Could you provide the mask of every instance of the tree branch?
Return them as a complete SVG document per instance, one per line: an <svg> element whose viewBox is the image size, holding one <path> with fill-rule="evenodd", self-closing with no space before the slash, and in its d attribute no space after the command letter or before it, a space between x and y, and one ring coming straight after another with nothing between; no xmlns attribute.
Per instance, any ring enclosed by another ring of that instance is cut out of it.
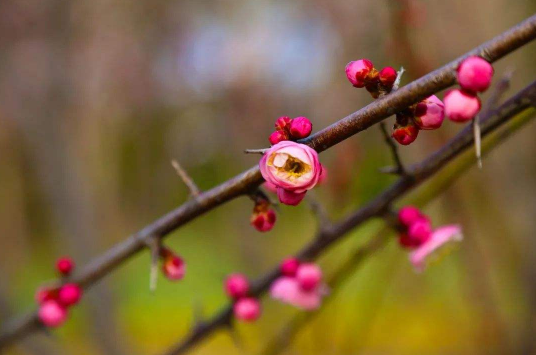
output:
<svg viewBox="0 0 536 355"><path fill-rule="evenodd" d="M507 31L440 68L353 113L300 142L308 145L321 152L360 132L401 110L455 83L455 70L461 60L472 55L479 55L492 63L536 38L536 14ZM232 199L248 193L263 182L258 166L254 166L248 170L190 200L134 234L95 259L70 278L70 282L76 282L86 289L132 256L145 248L147 239L161 238L188 222L210 210ZM28 334L41 328L35 311L18 320L7 324L0 334L0 349ZM302 256L314 255L316 249L312 249ZM394 193L401 187L396 187L393 191L387 190L388 195ZM421 172L416 168L416 178L420 179ZM403 179L401 184L409 184L408 179ZM372 206L364 211L375 212ZM331 238L325 238L325 243L330 243ZM361 215L356 217L360 219L367 216Z"/></svg>
<svg viewBox="0 0 536 355"><path fill-rule="evenodd" d="M380 169L381 172L393 173L401 175L405 175L406 173L405 169L402 162L398 152L398 147L391 138L387 130L385 122L380 122L380 128L385 140L391 151L392 156L395 163L395 169L389 168L389 171L385 168Z"/></svg>
<svg viewBox="0 0 536 355"><path fill-rule="evenodd" d="M296 257L301 260L310 260L314 259L324 252L334 243L342 238L346 233L371 219L382 215L387 208L396 200L430 177L454 158L472 145L473 141L472 127L468 125L443 147L433 153L423 161L410 167L406 175L401 178L373 200L356 212L351 214L340 222L335 224L328 230L319 231L314 239L297 253ZM534 82L494 111L488 113L481 121L482 134L485 136L519 113L529 109L533 115L535 110L530 108L532 102L536 96L536 82ZM194 329L180 342L168 350L164 355L174 355L183 354L218 328L232 320L232 305L228 305L210 320L201 326ZM253 296L258 296L266 292L272 282L280 275L279 266L276 267L262 276L253 283L250 292Z"/></svg>
<svg viewBox="0 0 536 355"><path fill-rule="evenodd" d="M188 174L176 160L172 160L171 163L173 167L176 171L179 176L183 181L188 188L189 188L191 194L195 199L201 193L200 189L198 187L191 177Z"/></svg>

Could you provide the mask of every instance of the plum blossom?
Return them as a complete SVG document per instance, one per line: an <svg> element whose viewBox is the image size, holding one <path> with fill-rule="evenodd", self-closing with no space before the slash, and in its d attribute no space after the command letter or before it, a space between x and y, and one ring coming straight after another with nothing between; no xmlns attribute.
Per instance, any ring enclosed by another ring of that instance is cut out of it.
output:
<svg viewBox="0 0 536 355"><path fill-rule="evenodd" d="M449 225L440 227L433 231L430 238L426 242L410 253L409 258L416 271L421 272L425 269L427 263L436 257L437 257L438 252L454 242L460 242L463 238L462 231L460 225Z"/></svg>

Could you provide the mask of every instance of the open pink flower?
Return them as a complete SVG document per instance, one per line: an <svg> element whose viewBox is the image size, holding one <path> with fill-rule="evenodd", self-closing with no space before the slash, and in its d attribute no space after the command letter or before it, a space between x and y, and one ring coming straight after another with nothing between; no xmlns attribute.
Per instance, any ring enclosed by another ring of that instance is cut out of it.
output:
<svg viewBox="0 0 536 355"><path fill-rule="evenodd" d="M314 289L308 291L301 288L297 279L295 278L283 276L274 281L270 289L270 293L271 297L280 301L305 310L313 310L319 308L321 304L322 297L324 294L321 288Z"/></svg>
<svg viewBox="0 0 536 355"><path fill-rule="evenodd" d="M428 261L436 255L438 251L453 242L460 242L463 238L461 228L459 225L448 225L446 226L440 227L433 231L432 235L426 242L410 253L409 258L414 267L418 272L422 272L425 268Z"/></svg>
<svg viewBox="0 0 536 355"><path fill-rule="evenodd" d="M282 203L294 205L299 203L303 198L306 191L313 188L318 182L322 169L318 159L318 155L315 150L303 144L290 141L282 141L271 147L262 157L259 164L262 175L266 181L278 187L278 197Z"/></svg>

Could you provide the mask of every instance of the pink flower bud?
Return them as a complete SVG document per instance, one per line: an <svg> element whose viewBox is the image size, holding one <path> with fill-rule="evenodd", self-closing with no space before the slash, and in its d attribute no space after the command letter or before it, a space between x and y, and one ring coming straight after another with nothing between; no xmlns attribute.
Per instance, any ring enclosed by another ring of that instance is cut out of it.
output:
<svg viewBox="0 0 536 355"><path fill-rule="evenodd" d="M72 271L74 269L75 265L72 259L68 257L62 257L57 260L56 264L56 268L60 274L64 276L68 276Z"/></svg>
<svg viewBox="0 0 536 355"><path fill-rule="evenodd" d="M162 271L164 275L168 280L175 281L181 280L185 276L186 266L184 260L169 250L165 254L162 266Z"/></svg>
<svg viewBox="0 0 536 355"><path fill-rule="evenodd" d="M50 327L55 327L59 326L64 323L67 317L67 310L55 300L48 300L42 304L39 308L38 313L38 318L45 326Z"/></svg>
<svg viewBox="0 0 536 355"><path fill-rule="evenodd" d="M46 287L42 287L37 290L37 291L35 295L35 299L38 304L41 304L47 301L57 299L58 295L58 293L56 289L54 289Z"/></svg>
<svg viewBox="0 0 536 355"><path fill-rule="evenodd" d="M292 277L296 276L297 272L298 269L300 265L300 261L294 257L290 257L283 260L280 266L281 273L286 276Z"/></svg>
<svg viewBox="0 0 536 355"><path fill-rule="evenodd" d="M483 92L490 86L494 70L490 63L478 56L473 56L466 59L458 66L457 73L458 82L463 89L475 92Z"/></svg>
<svg viewBox="0 0 536 355"><path fill-rule="evenodd" d="M280 117L276 120L275 125L276 130L281 131L283 131L288 130L289 126L292 121L293 120L289 117L287 116L283 116L281 117Z"/></svg>
<svg viewBox="0 0 536 355"><path fill-rule="evenodd" d="M296 278L301 288L306 291L310 291L315 289L319 286L322 279L322 271L316 264L310 263L300 265L297 271Z"/></svg>
<svg viewBox="0 0 536 355"><path fill-rule="evenodd" d="M306 194L306 192L298 193L286 190L282 188L278 188L277 192L278 196L280 202L287 205L296 206L303 200Z"/></svg>
<svg viewBox="0 0 536 355"><path fill-rule="evenodd" d="M276 215L274 209L268 209L265 211L254 212L251 217L251 223L258 231L262 232L266 232L271 230L275 224L276 220Z"/></svg>
<svg viewBox="0 0 536 355"><path fill-rule="evenodd" d="M282 141L289 140L288 134L284 131L276 130L278 131L274 131L269 137L269 142L273 145L274 145Z"/></svg>
<svg viewBox="0 0 536 355"><path fill-rule="evenodd" d="M476 95L466 91L455 89L446 93L444 98L445 112L446 116L451 120L455 122L465 122L474 118L481 108L481 104L479 99Z"/></svg>
<svg viewBox="0 0 536 355"><path fill-rule="evenodd" d="M379 79L382 85L390 89L392 88L395 81L396 81L397 75L397 71L392 67L389 66L384 68L379 72Z"/></svg>
<svg viewBox="0 0 536 355"><path fill-rule="evenodd" d="M414 115L415 113L414 120L415 122L420 129L427 130L431 130L439 128L441 126L444 119L444 105L442 101L434 95L433 95L418 103L415 108Z"/></svg>
<svg viewBox="0 0 536 355"><path fill-rule="evenodd" d="M408 122L408 124L404 126L398 125L400 124L395 124L394 129L392 136L397 142L403 145L408 145L412 143L417 137L420 129L411 122Z"/></svg>
<svg viewBox="0 0 536 355"><path fill-rule="evenodd" d="M243 321L250 322L257 320L260 316L261 312L261 308L260 304L258 300L254 298L242 298L235 303L233 308L234 314L236 318Z"/></svg>
<svg viewBox="0 0 536 355"><path fill-rule="evenodd" d="M415 207L411 206L406 206L402 208L401 208L398 213L398 219L400 223L407 227L408 227L416 221L421 218L422 218L422 215L419 209Z"/></svg>
<svg viewBox="0 0 536 355"><path fill-rule="evenodd" d="M76 284L65 284L59 289L58 296L58 300L63 306L68 307L77 304L81 298L82 294L82 289Z"/></svg>
<svg viewBox="0 0 536 355"><path fill-rule="evenodd" d="M374 67L372 62L367 59L360 59L362 60L353 61L347 64L345 71L348 79L354 87L361 88L365 86L365 82L369 73L373 70Z"/></svg>
<svg viewBox="0 0 536 355"><path fill-rule="evenodd" d="M225 290L228 296L235 299L238 299L246 296L249 290L249 281L244 275L240 274L233 274L229 275L225 281Z"/></svg>
<svg viewBox="0 0 536 355"><path fill-rule="evenodd" d="M431 236L432 232L431 222L426 218L421 218L415 221L409 226L407 236L413 241L414 241L416 246L419 246L426 242Z"/></svg>
<svg viewBox="0 0 536 355"><path fill-rule="evenodd" d="M294 138L298 139L305 138L309 136L312 130L312 124L308 118L304 117L295 117L290 124L290 133L293 137Z"/></svg>

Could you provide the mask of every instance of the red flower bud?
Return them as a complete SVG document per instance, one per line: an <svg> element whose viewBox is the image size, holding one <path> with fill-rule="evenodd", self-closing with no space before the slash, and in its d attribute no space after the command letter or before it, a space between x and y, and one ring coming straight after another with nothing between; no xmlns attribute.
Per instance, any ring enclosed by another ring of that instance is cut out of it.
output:
<svg viewBox="0 0 536 355"><path fill-rule="evenodd" d="M292 277L296 276L297 271L300 265L300 263L298 259L291 257L290 257L283 260L280 266L281 273L286 276Z"/></svg>
<svg viewBox="0 0 536 355"><path fill-rule="evenodd" d="M416 139L419 132L419 128L413 123L411 119L406 119L404 124L400 124L399 122L395 123L394 128L394 132L393 130L392 136L397 142L403 145L408 145L412 143ZM397 113L397 121L399 121L399 116Z"/></svg>
<svg viewBox="0 0 536 355"><path fill-rule="evenodd" d="M406 227L408 227L416 221L421 218L422 218L422 215L419 209L415 207L411 206L406 206L402 208L401 208L398 213L398 221Z"/></svg>
<svg viewBox="0 0 536 355"><path fill-rule="evenodd" d="M397 76L397 71L392 67L389 66L384 68L379 72L379 79L382 85L390 90L392 89L393 85L396 80Z"/></svg>
<svg viewBox="0 0 536 355"><path fill-rule="evenodd" d="M41 304L47 301L57 299L58 295L58 293L56 289L54 289L46 287L42 287L37 290L37 291L35 295L35 299L38 304Z"/></svg>
<svg viewBox="0 0 536 355"><path fill-rule="evenodd" d="M289 140L288 134L284 131L280 130L275 130L269 137L269 142L273 145L274 145L282 141Z"/></svg>
<svg viewBox="0 0 536 355"><path fill-rule="evenodd" d="M298 139L305 138L309 136L312 130L312 124L308 118L304 117L295 117L290 124L290 133L293 137L294 138Z"/></svg>
<svg viewBox="0 0 536 355"><path fill-rule="evenodd" d="M474 118L480 110L481 106L480 99L473 93L462 90L454 89L447 92L444 98L445 112L446 116L451 120L455 122L466 122Z"/></svg>
<svg viewBox="0 0 536 355"><path fill-rule="evenodd" d="M347 64L345 71L348 79L354 87L361 88L365 86L365 82L367 79L367 77L374 67L372 62L367 59L360 59L362 60L353 61Z"/></svg>
<svg viewBox="0 0 536 355"><path fill-rule="evenodd" d="M430 221L425 217L419 219L411 224L408 229L408 234L407 232L408 237L416 243L416 246L419 246L426 242L431 237L432 233L432 227Z"/></svg>
<svg viewBox="0 0 536 355"><path fill-rule="evenodd" d="M250 219L250 223L260 232L266 232L272 229L275 224L276 220L276 215L274 210L270 208L270 203L265 200L258 200L255 205Z"/></svg>
<svg viewBox="0 0 536 355"><path fill-rule="evenodd" d="M286 116L281 116L283 117L280 117L276 120L275 125L276 130L281 131L287 130L292 120L290 117Z"/></svg>
<svg viewBox="0 0 536 355"><path fill-rule="evenodd" d="M249 281L244 275L240 274L233 274L229 275L225 281L225 290L228 296L234 299L238 299L246 296L249 290Z"/></svg>
<svg viewBox="0 0 536 355"><path fill-rule="evenodd" d="M64 323L67 317L67 309L60 304L54 300L48 300L42 304L39 308L38 313L38 317L42 324L48 327L55 327L59 326Z"/></svg>
<svg viewBox="0 0 536 355"><path fill-rule="evenodd" d="M457 78L460 85L463 89L475 92L483 92L490 86L494 70L490 63L483 59L477 56L473 56L464 60L459 66L457 70Z"/></svg>
<svg viewBox="0 0 536 355"><path fill-rule="evenodd" d="M301 288L306 291L310 291L315 289L319 286L322 279L322 271L316 264L310 263L300 265L297 271L296 278Z"/></svg>
<svg viewBox="0 0 536 355"><path fill-rule="evenodd" d="M260 316L261 312L261 308L260 304L258 300L254 298L242 298L235 303L233 307L233 311L236 318L243 321L250 322L257 320Z"/></svg>
<svg viewBox="0 0 536 355"><path fill-rule="evenodd" d="M163 253L164 257L162 267L162 271L166 278L172 281L176 281L180 280L184 277L185 273L186 266L184 260L178 256L168 249L164 249Z"/></svg>
<svg viewBox="0 0 536 355"><path fill-rule="evenodd" d="M59 259L58 259L56 263L56 268L60 274L64 276L68 276L72 271L74 269L75 265L72 259L68 257L63 257Z"/></svg>
<svg viewBox="0 0 536 355"><path fill-rule="evenodd" d="M65 284L59 289L58 294L58 300L63 306L68 307L77 304L81 298L82 294L82 289L76 284Z"/></svg>

